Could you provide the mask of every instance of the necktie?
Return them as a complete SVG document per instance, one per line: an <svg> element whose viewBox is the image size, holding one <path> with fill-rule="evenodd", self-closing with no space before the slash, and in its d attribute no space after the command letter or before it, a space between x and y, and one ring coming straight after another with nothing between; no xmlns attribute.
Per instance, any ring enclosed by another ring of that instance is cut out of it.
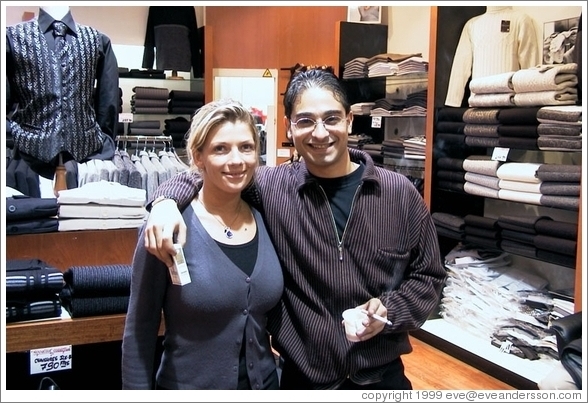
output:
<svg viewBox="0 0 588 403"><path fill-rule="evenodd" d="M67 26L64 22L60 21L55 21L53 24L53 32L55 39L55 50L57 54L61 54L62 51L65 45L65 37L67 30Z"/></svg>

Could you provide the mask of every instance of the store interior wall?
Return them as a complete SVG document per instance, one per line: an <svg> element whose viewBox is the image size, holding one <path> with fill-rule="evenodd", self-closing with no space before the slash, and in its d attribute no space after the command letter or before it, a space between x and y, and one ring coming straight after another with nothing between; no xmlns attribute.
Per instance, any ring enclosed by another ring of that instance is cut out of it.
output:
<svg viewBox="0 0 588 403"><path fill-rule="evenodd" d="M321 35L317 34L316 14L305 14L282 9L292 9L296 7L251 7L230 13L236 7L209 7L199 6L195 8L198 24L205 24L208 17L213 38L213 53L209 65L213 68L280 68L302 62L318 64L335 64L336 43L334 23L330 20L334 14L343 16L339 20L345 20L347 7L335 6L331 8L341 10L330 14L320 29ZM141 68L144 38L149 6L72 6L71 10L76 21L96 28L110 37L120 67ZM430 6L387 6L383 8L382 21L388 23L388 53L421 53L426 60L429 55ZM537 35L541 37L544 22L579 16L583 6L569 6L525 7L513 6L522 10L534 18L538 25ZM7 6L3 15L7 24L13 24L21 21L25 13L36 14L39 6ZM235 38L218 29L229 25L231 33L237 31L242 35L251 35L251 39L240 43L246 45L248 58L243 59L243 49L221 53L216 49L234 49ZM277 145L287 140L283 127L278 126ZM286 74L280 74L278 85L281 90L287 82ZM264 29L260 34L258 27L260 18L265 18ZM300 30L306 20L314 29ZM279 117L284 113L280 104L277 111ZM299 46L301 41L314 46ZM211 92L211 87L205 87L205 93ZM184 77L190 73L178 72ZM324 12L326 7L315 8ZM326 32L334 32L330 38ZM281 10L276 14L272 8ZM249 15L255 11L255 17Z"/></svg>
<svg viewBox="0 0 588 403"><path fill-rule="evenodd" d="M77 22L91 26L107 34L115 45L143 46L149 6L71 6L72 14ZM383 11L386 16L381 19L388 23L388 51L396 53L422 53L426 58L429 53L429 40L430 6L386 6ZM538 23L538 40L542 43L542 27L545 22L574 17L580 15L583 6L558 6L541 7L533 6L513 6L514 9L519 9L532 17ZM39 7L33 5L17 6L7 5L3 14L6 26L21 22L25 13L37 14ZM195 6L195 11L199 27L205 24L205 6ZM213 66L219 68L227 66Z"/></svg>
<svg viewBox="0 0 588 403"><path fill-rule="evenodd" d="M143 46L146 28L149 6L71 6L70 8L73 16L76 22L94 27L99 30L108 35L114 44L129 45L138 45ZM21 22L25 13L31 13L38 14L39 6L28 3L28 5L18 6L6 6L6 11L4 15L6 26L12 25ZM195 10L198 26L204 25L204 6L195 6Z"/></svg>

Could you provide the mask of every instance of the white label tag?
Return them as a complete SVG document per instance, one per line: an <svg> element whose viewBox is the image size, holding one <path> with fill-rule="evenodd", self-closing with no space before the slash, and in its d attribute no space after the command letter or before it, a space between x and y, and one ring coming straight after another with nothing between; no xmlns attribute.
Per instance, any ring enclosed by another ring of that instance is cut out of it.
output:
<svg viewBox="0 0 588 403"><path fill-rule="evenodd" d="M71 369L72 367L72 346L69 345L45 348L30 350L30 374L44 373L62 370Z"/></svg>
<svg viewBox="0 0 588 403"><path fill-rule="evenodd" d="M381 116L374 116L372 117L371 126L373 128L381 128L381 124L382 118Z"/></svg>
<svg viewBox="0 0 588 403"><path fill-rule="evenodd" d="M286 149L280 148L278 149L277 150L277 157L284 157L288 158L291 156L290 151L290 149Z"/></svg>
<svg viewBox="0 0 588 403"><path fill-rule="evenodd" d="M506 161L510 149L508 148L499 147L495 147L492 154L492 158L491 159L495 161Z"/></svg>
<svg viewBox="0 0 588 403"><path fill-rule="evenodd" d="M133 114L131 113L119 113L119 123L132 123L133 121Z"/></svg>
<svg viewBox="0 0 588 403"><path fill-rule="evenodd" d="M476 260L469 256L464 256L466 257L461 257L455 258L455 264L460 264L460 265L472 263Z"/></svg>

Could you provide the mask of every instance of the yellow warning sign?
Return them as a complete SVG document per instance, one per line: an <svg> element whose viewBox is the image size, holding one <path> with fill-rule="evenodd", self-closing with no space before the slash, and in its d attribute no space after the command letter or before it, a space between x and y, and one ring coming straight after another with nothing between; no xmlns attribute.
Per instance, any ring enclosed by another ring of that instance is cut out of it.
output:
<svg viewBox="0 0 588 403"><path fill-rule="evenodd" d="M263 74L263 77L266 78L271 78L272 76L272 75L269 69L266 69Z"/></svg>

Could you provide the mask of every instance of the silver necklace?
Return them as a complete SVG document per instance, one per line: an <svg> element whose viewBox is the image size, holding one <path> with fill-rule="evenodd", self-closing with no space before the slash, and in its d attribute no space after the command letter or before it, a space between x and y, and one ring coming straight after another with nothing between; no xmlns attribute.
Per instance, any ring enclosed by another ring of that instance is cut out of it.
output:
<svg viewBox="0 0 588 403"><path fill-rule="evenodd" d="M198 202L202 205L206 212L209 214L218 222L223 226L223 231L225 235L228 239L232 239L233 235L234 235L231 229L231 227L236 221L240 213L242 203L240 201L239 204L235 217L230 224L231 225L226 225L224 222L208 211L206 207L199 198L197 198Z"/></svg>

